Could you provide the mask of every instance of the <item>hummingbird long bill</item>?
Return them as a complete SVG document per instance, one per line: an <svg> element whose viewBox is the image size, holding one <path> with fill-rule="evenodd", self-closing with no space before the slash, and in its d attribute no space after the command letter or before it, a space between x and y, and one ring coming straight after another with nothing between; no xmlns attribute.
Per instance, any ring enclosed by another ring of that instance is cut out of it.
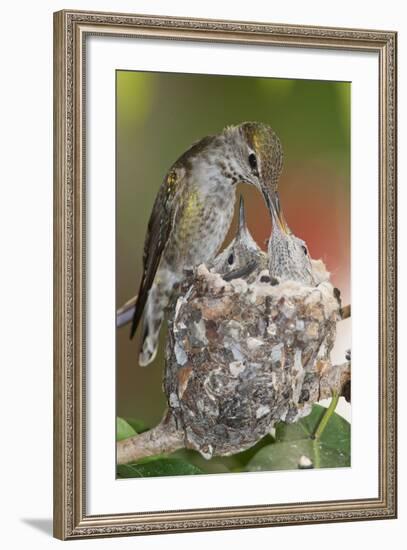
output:
<svg viewBox="0 0 407 550"><path fill-rule="evenodd" d="M282 168L283 155L280 140L270 126L257 122L245 122L239 125L227 127L219 134L203 138L184 153L169 170L160 187L153 206L145 239L143 259L143 272L133 318L130 337L133 337L143 316L139 364L144 367L153 361L157 352L159 332L167 308L184 276L185 270L213 260L221 247L232 221L237 183L243 183L255 186L265 198L276 189Z"/></svg>

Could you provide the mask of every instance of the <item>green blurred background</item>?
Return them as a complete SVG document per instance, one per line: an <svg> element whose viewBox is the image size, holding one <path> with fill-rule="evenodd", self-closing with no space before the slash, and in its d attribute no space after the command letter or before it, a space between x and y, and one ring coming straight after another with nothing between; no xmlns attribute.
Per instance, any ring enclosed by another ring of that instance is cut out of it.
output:
<svg viewBox="0 0 407 550"><path fill-rule="evenodd" d="M224 126L249 120L265 122L274 128L282 141L284 152L284 168L280 183L280 195L286 218L292 230L307 242L312 257L323 259L332 275L332 281L341 291L344 305L350 302L350 83L306 80L291 80L267 78L117 71L117 181L116 294L118 307L136 294L141 276L143 243L150 213L156 193L169 167L192 143L206 135L218 133ZM129 326L117 330L117 374L116 391L117 414L122 417L138 418L150 428L160 420L166 404L162 390L164 333L156 360L146 368L138 367L139 333L134 341L129 341ZM255 189L241 186L240 190L244 195L249 228L258 244L264 248L272 226L262 199ZM236 219L226 241L233 237Z"/></svg>

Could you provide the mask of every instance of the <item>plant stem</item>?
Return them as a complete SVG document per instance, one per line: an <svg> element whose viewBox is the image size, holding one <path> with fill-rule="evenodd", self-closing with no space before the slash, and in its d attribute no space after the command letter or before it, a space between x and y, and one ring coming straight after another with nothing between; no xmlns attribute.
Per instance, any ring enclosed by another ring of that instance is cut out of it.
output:
<svg viewBox="0 0 407 550"><path fill-rule="evenodd" d="M318 469L319 467L320 469L320 450L319 443L315 438L312 443L313 444L314 456L314 468Z"/></svg>
<svg viewBox="0 0 407 550"><path fill-rule="evenodd" d="M340 397L338 392L334 391L332 394L332 397L330 405L324 413L313 435L313 439L319 440L329 421L336 408Z"/></svg>
<svg viewBox="0 0 407 550"><path fill-rule="evenodd" d="M137 461L152 456L164 453L170 453L185 447L184 442L184 431L176 429L175 421L167 410L162 420L158 425L151 429L138 435L133 436L117 442L117 464L119 465Z"/></svg>

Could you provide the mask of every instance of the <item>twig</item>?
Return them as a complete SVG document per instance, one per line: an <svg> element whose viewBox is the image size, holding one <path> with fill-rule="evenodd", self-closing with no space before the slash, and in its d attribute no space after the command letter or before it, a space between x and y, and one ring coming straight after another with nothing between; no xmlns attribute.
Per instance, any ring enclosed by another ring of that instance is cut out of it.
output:
<svg viewBox="0 0 407 550"><path fill-rule="evenodd" d="M340 309L340 315L342 320L346 319L350 317L351 317L351 305L349 304Z"/></svg>
<svg viewBox="0 0 407 550"><path fill-rule="evenodd" d="M164 453L170 453L182 448L184 448L184 436L183 431L176 428L175 421L170 413L166 412L161 422L155 427L138 435L117 442L117 464L125 464L143 459L144 458Z"/></svg>
<svg viewBox="0 0 407 550"><path fill-rule="evenodd" d="M347 361L342 364L333 366L327 366L320 371L319 388L319 393L318 398L314 401L321 401L321 400L333 397L336 393L340 396L344 396L346 400L350 402L349 387L351 380L351 361Z"/></svg>

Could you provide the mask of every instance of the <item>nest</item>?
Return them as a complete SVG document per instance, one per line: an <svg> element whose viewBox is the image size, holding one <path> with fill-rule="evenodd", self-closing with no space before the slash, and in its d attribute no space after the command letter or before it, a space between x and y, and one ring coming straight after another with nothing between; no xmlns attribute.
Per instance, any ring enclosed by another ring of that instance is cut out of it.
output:
<svg viewBox="0 0 407 550"><path fill-rule="evenodd" d="M183 433L185 447L195 449L208 459L215 455L226 456L242 451L252 446L269 432L277 421L293 422L310 413L313 404L320 399L322 384L340 385L328 361L335 340L336 324L340 318L340 306L335 289L327 279L314 288L290 281L280 283L270 278L265 270L251 277L249 283L243 278L227 281L219 274L211 272L202 264L194 272L188 283L188 288L176 302L169 325L164 383L170 414L175 421L176 428ZM330 378L323 377L328 370Z"/></svg>

